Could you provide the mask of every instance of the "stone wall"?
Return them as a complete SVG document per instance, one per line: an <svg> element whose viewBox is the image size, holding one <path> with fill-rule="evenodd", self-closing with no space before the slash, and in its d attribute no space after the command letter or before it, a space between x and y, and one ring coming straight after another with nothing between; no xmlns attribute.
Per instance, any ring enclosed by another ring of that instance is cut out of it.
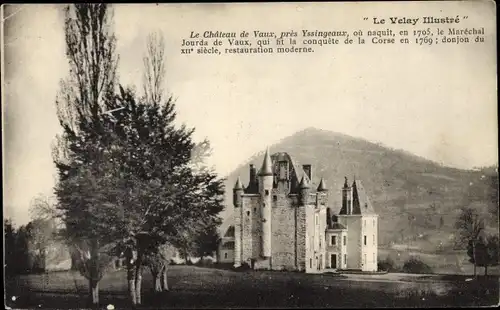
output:
<svg viewBox="0 0 500 310"><path fill-rule="evenodd" d="M237 267L241 266L242 260L242 224L241 220L242 206L238 207L240 208L235 208L234 211L234 215L235 239L234 260L234 266Z"/></svg>
<svg viewBox="0 0 500 310"><path fill-rule="evenodd" d="M299 271L305 271L306 267L306 253L307 245L306 247L307 240L306 242L307 236L306 229L307 225L306 220L306 207L302 206L297 207L296 213L296 224L297 228L295 233L297 246L296 247L296 266Z"/></svg>
<svg viewBox="0 0 500 310"><path fill-rule="evenodd" d="M295 251L296 237L295 230L296 232L296 219L297 206L292 205L293 201L289 199L284 199L284 195L278 195L276 203L272 206L272 269L296 269Z"/></svg>
<svg viewBox="0 0 500 310"><path fill-rule="evenodd" d="M241 263L247 262L245 263L251 264L251 259L260 255L260 233L261 229L260 222L260 210L258 209L260 200L260 195L244 195L243 197L241 221L242 228L241 241Z"/></svg>

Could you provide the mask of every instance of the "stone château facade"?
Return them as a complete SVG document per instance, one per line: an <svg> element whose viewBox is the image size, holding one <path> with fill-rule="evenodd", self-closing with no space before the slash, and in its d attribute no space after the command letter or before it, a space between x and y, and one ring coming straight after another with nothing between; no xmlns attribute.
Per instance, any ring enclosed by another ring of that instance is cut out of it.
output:
<svg viewBox="0 0 500 310"><path fill-rule="evenodd" d="M239 177L233 189L234 216L231 225L222 240L218 255L220 262L232 262L236 268L246 263L254 269L295 270L310 272L321 272L334 269L349 269L367 271L377 271L377 245L378 217L373 208L360 181L356 180L350 185L346 177L342 192L342 205L337 215L331 215L328 206L329 192L323 179L316 189L311 188L312 172L311 164L298 167L287 153L276 153L271 156L267 150L261 168L258 172L251 164L249 185L244 189Z"/></svg>

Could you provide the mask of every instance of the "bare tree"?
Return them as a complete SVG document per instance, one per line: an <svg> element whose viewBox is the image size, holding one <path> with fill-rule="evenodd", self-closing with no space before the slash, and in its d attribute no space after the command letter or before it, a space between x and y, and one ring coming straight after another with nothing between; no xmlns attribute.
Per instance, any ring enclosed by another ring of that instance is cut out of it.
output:
<svg viewBox="0 0 500 310"><path fill-rule="evenodd" d="M112 8L105 4L75 4L65 8L65 32L66 54L69 61L69 76L61 81L61 88L56 101L58 118L63 127L68 126L73 130L77 130L76 125L81 118L93 117L95 119L102 110L105 97L114 92L116 81L116 72L118 57L115 53L116 40L111 23L113 15Z"/></svg>
<svg viewBox="0 0 500 310"><path fill-rule="evenodd" d="M32 219L40 219L47 220L51 219L52 220L58 218L57 214L56 203L51 197L41 194L40 194L32 199L30 206L30 212Z"/></svg>
<svg viewBox="0 0 500 310"><path fill-rule="evenodd" d="M157 104L161 101L164 93L165 71L165 62L164 58L165 52L165 43L163 35L161 32L153 32L148 35L147 39L146 54L143 59L144 64L143 85L144 96L147 102Z"/></svg>
<svg viewBox="0 0 500 310"><path fill-rule="evenodd" d="M462 248L466 247L470 244L472 248L472 253L474 264L474 276L476 276L476 260L476 246L480 240L481 235L485 227L484 221L475 209L468 207L463 207L459 216L455 224L455 227L458 231L458 237L456 240L456 245Z"/></svg>

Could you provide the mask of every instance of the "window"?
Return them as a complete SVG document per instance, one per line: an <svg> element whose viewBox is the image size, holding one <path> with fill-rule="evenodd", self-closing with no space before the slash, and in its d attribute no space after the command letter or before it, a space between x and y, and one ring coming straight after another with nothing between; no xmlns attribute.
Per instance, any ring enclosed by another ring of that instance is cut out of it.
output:
<svg viewBox="0 0 500 310"><path fill-rule="evenodd" d="M376 260L375 257L375 253L372 253L373 258L373 262L377 261Z"/></svg>
<svg viewBox="0 0 500 310"><path fill-rule="evenodd" d="M367 237L368 236L364 235L364 245L367 245Z"/></svg>
<svg viewBox="0 0 500 310"><path fill-rule="evenodd" d="M375 245L375 235L373 235L373 245Z"/></svg>
<svg viewBox="0 0 500 310"><path fill-rule="evenodd" d="M227 259L228 258L228 254L227 251L224 255L224 258Z"/></svg>
<svg viewBox="0 0 500 310"><path fill-rule="evenodd" d="M336 245L336 236L331 236L331 245Z"/></svg>
<svg viewBox="0 0 500 310"><path fill-rule="evenodd" d="M343 245L346 245L346 236L343 236Z"/></svg>
<svg viewBox="0 0 500 310"><path fill-rule="evenodd" d="M269 190L265 190L265 195L268 196L269 194Z"/></svg>
<svg viewBox="0 0 500 310"><path fill-rule="evenodd" d="M318 216L316 213L315 218L315 224L318 225L319 219L318 221Z"/></svg>
<svg viewBox="0 0 500 310"><path fill-rule="evenodd" d="M367 260L367 258L366 254L364 254L363 265L365 265Z"/></svg>
<svg viewBox="0 0 500 310"><path fill-rule="evenodd" d="M322 246L322 239L320 235L319 243L319 247L321 250Z"/></svg>
<svg viewBox="0 0 500 310"><path fill-rule="evenodd" d="M273 198L274 202L277 202L277 195L273 195Z"/></svg>
<svg viewBox="0 0 500 310"><path fill-rule="evenodd" d="M348 255L344 254L344 265L348 264L347 263L347 256Z"/></svg>
<svg viewBox="0 0 500 310"><path fill-rule="evenodd" d="M312 257L310 260L310 268L312 268Z"/></svg>
<svg viewBox="0 0 500 310"><path fill-rule="evenodd" d="M253 208L253 211L256 212L256 208ZM265 206L265 205L264 204L264 206Z"/></svg>
<svg viewBox="0 0 500 310"><path fill-rule="evenodd" d="M250 214L250 211L247 211L247 216L251 215Z"/></svg>
<svg viewBox="0 0 500 310"><path fill-rule="evenodd" d="M282 180L287 180L288 178L288 161L280 161L279 164L279 179Z"/></svg>

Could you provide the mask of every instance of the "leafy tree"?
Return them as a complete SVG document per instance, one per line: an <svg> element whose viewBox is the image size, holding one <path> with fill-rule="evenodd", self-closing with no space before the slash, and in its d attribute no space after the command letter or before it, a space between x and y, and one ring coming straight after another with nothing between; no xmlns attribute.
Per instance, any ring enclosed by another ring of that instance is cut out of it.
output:
<svg viewBox="0 0 500 310"><path fill-rule="evenodd" d="M16 274L23 274L30 273L33 268L33 257L29 250L29 242L30 238L29 233L24 225L19 227L16 234L15 245L14 257L16 258Z"/></svg>
<svg viewBox="0 0 500 310"><path fill-rule="evenodd" d="M499 189L498 176L498 170L496 166L486 167L480 169L481 175L476 179L472 181L468 189L464 194L464 203L471 206L474 202L487 207L487 209L493 216L489 218L491 220L491 224L498 225L498 193Z"/></svg>
<svg viewBox="0 0 500 310"><path fill-rule="evenodd" d="M462 247L470 245L470 249L472 258L472 261L474 265L474 276L476 276L476 268L478 259L479 258L475 256L479 253L475 249L480 240L481 235L484 230L484 221L475 209L466 207L463 207L461 212L455 223L455 227L458 231L457 237L455 241L457 246Z"/></svg>
<svg viewBox="0 0 500 310"><path fill-rule="evenodd" d="M388 257L384 260L379 260L378 265L378 270L381 271L393 272L396 268L394 260L389 256L386 256Z"/></svg>
<svg viewBox="0 0 500 310"><path fill-rule="evenodd" d="M18 261L16 258L16 231L12 223L12 219L4 218L4 227L5 257L5 268L4 268L6 276L9 277L15 275L17 272Z"/></svg>
<svg viewBox="0 0 500 310"><path fill-rule="evenodd" d="M191 140L192 130L182 126L178 129L173 126L175 118L175 105L170 98L164 105L136 100L134 91L121 89L121 93L114 102L124 109L115 115L116 121L112 126L108 120L103 119L105 133L100 137L103 141L107 139L110 146L104 152L110 167L108 179L113 180L112 184L104 184L90 190L94 196L102 191L103 202L107 199L111 210L117 209L121 212L109 211L116 215L111 223L102 223L109 230L111 225L117 228L106 233L120 242L127 262L129 290L132 303L141 304L141 290L142 272L151 255L156 255L160 246L167 243L178 246L184 240L189 240L203 228L219 225L218 213L223 210L223 180L209 169L195 169L192 164L192 156L195 145ZM81 197L90 196L89 191ZM166 268L155 268L166 272ZM77 152L87 153L82 149Z"/></svg>
<svg viewBox="0 0 500 310"><path fill-rule="evenodd" d="M476 242L475 249L472 243L470 241L467 249L467 253L470 259L469 261L476 264L477 266L484 267L485 271L485 275L487 275L487 271L489 266L493 266L498 265L498 249L499 245L498 236L490 235L486 238L481 238ZM474 249L476 251L474 256Z"/></svg>

